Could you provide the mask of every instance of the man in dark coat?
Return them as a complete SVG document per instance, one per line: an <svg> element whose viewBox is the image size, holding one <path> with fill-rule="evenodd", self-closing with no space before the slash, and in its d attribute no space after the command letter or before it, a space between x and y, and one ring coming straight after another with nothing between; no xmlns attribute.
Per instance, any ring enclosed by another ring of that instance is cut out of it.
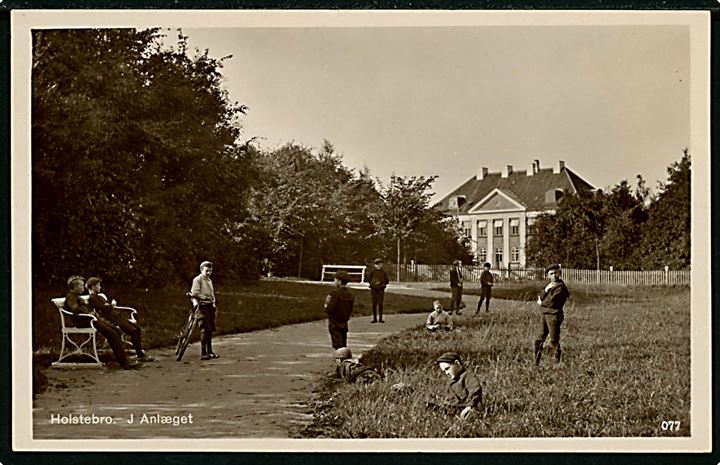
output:
<svg viewBox="0 0 720 465"><path fill-rule="evenodd" d="M490 270L491 264L487 262L483 265L484 269L480 277L481 286L480 295L480 299L477 305L476 314L480 312L483 301L485 300L485 312L489 312L489 305L491 297L492 291L492 287L494 284L494 278Z"/></svg>
<svg viewBox="0 0 720 465"><path fill-rule="evenodd" d="M371 291L373 319L372 319L371 323L384 323L383 318L383 311L384 293L388 283L389 283L389 278L386 272L383 268L383 263L382 259L378 258L374 260L374 269L371 270L368 276L368 280Z"/></svg>
<svg viewBox="0 0 720 465"><path fill-rule="evenodd" d="M554 264L547 267L545 271L550 280L549 284L545 287L538 297L537 303L542 307L541 324L539 333L534 343L535 364L539 365L541 357L543 343L549 334L550 337L550 344L551 348L555 348L555 355L556 363L559 363L561 359L560 336L560 327L564 319L563 307L569 296L569 292L564 282L560 277L561 273L559 264Z"/></svg>
<svg viewBox="0 0 720 465"><path fill-rule="evenodd" d="M332 347L336 349L347 346L347 342L348 322L353 311L354 297L347 287L350 278L347 272L340 270L335 275L335 279L334 283L336 288L326 298L324 307L328 318L328 327L331 339Z"/></svg>
<svg viewBox="0 0 720 465"><path fill-rule="evenodd" d="M450 307L448 313L452 315L454 310L459 316L461 313L461 309L465 307L462 302L463 288L463 280L461 268L460 269L461 264L460 260L455 260L450 271L450 276L451 298Z"/></svg>

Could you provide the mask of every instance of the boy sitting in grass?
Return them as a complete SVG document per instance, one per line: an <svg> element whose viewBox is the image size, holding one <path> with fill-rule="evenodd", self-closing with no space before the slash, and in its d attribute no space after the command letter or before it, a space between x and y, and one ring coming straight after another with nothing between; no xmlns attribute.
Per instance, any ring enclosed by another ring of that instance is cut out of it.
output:
<svg viewBox="0 0 720 465"><path fill-rule="evenodd" d="M470 414L482 404L482 388L479 380L475 375L468 372L465 368L459 355L453 352L447 352L440 356L436 361L442 371L452 380L450 386L451 398L445 402L440 404L428 402L427 405L445 410L456 411L461 408L460 419L467 419Z"/></svg>
<svg viewBox="0 0 720 465"><path fill-rule="evenodd" d="M430 331L445 330L453 330L453 323L451 315L444 311L442 304L438 299L433 302L434 311L430 313L426 321L426 329Z"/></svg>
<svg viewBox="0 0 720 465"><path fill-rule="evenodd" d="M380 378L379 373L374 369L361 364L358 360L352 358L352 354L350 348L343 347L335 350L335 357L337 365L337 372L340 378L349 383L370 383Z"/></svg>

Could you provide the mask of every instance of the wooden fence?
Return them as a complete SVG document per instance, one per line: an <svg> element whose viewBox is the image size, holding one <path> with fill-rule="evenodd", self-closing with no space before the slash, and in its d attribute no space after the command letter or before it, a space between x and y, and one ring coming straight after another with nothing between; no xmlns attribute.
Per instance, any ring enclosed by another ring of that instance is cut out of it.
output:
<svg viewBox="0 0 720 465"><path fill-rule="evenodd" d="M690 270L646 270L642 271L592 270L562 269L562 279L569 283L602 284L633 285L645 286L658 285L690 285ZM398 278L398 265L386 263L384 267L392 281L409 282L449 282L449 273L452 265L431 265L415 264L401 265ZM531 280L541 281L546 279L544 269L540 268L491 269L496 283L509 282L519 282ZM484 269L480 266L467 266L463 267L463 278L466 283L480 283L480 274Z"/></svg>

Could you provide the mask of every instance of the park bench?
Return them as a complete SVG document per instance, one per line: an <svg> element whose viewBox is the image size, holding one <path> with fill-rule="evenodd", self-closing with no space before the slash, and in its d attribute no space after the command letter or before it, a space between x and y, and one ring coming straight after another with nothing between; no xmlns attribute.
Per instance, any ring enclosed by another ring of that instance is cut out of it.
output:
<svg viewBox="0 0 720 465"><path fill-rule="evenodd" d="M62 339L60 356L56 362L52 363L52 367L98 367L103 365L99 359L97 347L97 330L95 326L96 316L91 314L75 314L63 308L65 303L65 296L51 299L59 312L61 324ZM129 322L136 323L137 311L133 308L129 307L115 306L116 310L127 312ZM86 357L93 361L87 362L68 362L63 360L75 355ZM72 319L74 317L87 320L89 325L81 327L74 326ZM132 346L131 342L125 339L125 335L121 332L124 344ZM87 305L89 296L85 295L79 298ZM74 339L78 334L83 340L79 343ZM99 294L104 297L104 294Z"/></svg>
<svg viewBox="0 0 720 465"><path fill-rule="evenodd" d="M368 268L364 265L322 265L321 277L321 281L325 281L326 278L334 279L335 274L339 271L342 270L346 271L350 276L352 278L359 278L360 283L365 283L365 270Z"/></svg>

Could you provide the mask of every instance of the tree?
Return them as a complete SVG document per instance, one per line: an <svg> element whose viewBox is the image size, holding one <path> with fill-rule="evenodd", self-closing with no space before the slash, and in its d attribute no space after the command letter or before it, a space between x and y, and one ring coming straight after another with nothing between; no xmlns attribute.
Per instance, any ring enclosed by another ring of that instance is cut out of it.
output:
<svg viewBox="0 0 720 465"><path fill-rule="evenodd" d="M222 60L211 58L207 51L188 56L186 37L179 33L176 47L165 47L160 30L91 29L62 31L35 30L33 54L33 214L34 276L40 282L56 282L71 272L96 273L123 282L147 285L186 281L202 258L245 255L229 228L243 212L250 176L245 164L246 152L238 142L241 131L239 118L247 108L231 101L221 85ZM243 261L218 265L226 273L244 276L252 258L245 256Z"/></svg>
<svg viewBox="0 0 720 465"><path fill-rule="evenodd" d="M274 151L257 154L255 161L261 174L253 191L251 209L270 238L270 246L265 256L270 272L282 275L294 275L317 276L322 263L334 262L347 263L362 263L367 260L366 251L374 249L372 234L374 230L370 213L380 197L367 173L356 174L342 164L342 156L337 154L332 144L326 140L322 148L316 153L313 149L290 143Z"/></svg>
<svg viewBox="0 0 720 465"><path fill-rule="evenodd" d="M691 158L688 149L684 149L682 158L667 168L668 180L660 186L660 192L652 202L648 210L648 219L642 230L642 240L637 250L636 259L644 268L660 268L668 266L674 269L684 269L690 267L691 243L691 217L690 213L691 197Z"/></svg>
<svg viewBox="0 0 720 465"><path fill-rule="evenodd" d="M528 257L530 262L536 264L559 262L569 268L587 268L604 269L612 265L616 269L661 268L666 265L675 268L684 268L690 265L690 157L686 150L683 158L668 168L668 181L661 186L661 192L652 198L642 176L637 176L637 185L634 194L627 181L623 181L606 193L601 191L566 194L560 203L555 214L542 214L535 224L535 233L528 242Z"/></svg>

